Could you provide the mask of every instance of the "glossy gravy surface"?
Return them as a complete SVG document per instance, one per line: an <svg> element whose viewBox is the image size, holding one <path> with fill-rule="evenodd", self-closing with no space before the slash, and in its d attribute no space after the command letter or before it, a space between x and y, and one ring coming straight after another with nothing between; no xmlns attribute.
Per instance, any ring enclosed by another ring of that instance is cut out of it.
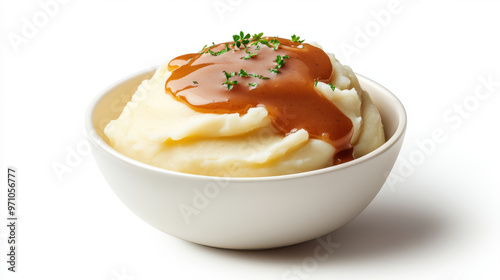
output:
<svg viewBox="0 0 500 280"><path fill-rule="evenodd" d="M166 81L165 88L167 93L199 112L220 114L233 113L245 114L251 107L264 106L269 113L274 127L282 134L286 135L299 129L305 129L312 138L323 140L333 145L337 151L332 164L339 164L353 159L352 148L350 144L353 128L351 120L346 116L330 101L317 92L315 88L315 82L331 83L334 69L328 56L322 49L306 43L293 42L287 39L271 37L265 37L264 40L275 42L267 44L248 44L238 47L232 42L223 43L204 48L201 52L182 55L171 60L169 64L170 77Z"/></svg>

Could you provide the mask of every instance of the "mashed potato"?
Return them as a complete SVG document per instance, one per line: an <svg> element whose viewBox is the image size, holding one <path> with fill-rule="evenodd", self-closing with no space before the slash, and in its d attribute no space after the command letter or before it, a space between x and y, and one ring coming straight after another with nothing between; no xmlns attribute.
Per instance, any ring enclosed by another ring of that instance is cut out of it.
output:
<svg viewBox="0 0 500 280"><path fill-rule="evenodd" d="M246 114L214 114L197 112L165 92L165 83L171 73L166 64L159 67L151 79L143 81L119 118L110 122L105 129L110 145L122 154L141 162L169 170L201 175L243 177L268 176L288 174L313 170L331 166L336 149L327 142L317 139L311 139L308 132L302 129L283 135L274 128L266 108L262 106L250 108ZM353 122L353 134L351 140L355 158L360 157L372 151L385 142L383 128L379 114L367 93L362 90L356 77L349 67L341 65L333 54L328 54L335 72L332 82L334 90L327 84L319 82L315 87L316 91L332 102Z"/></svg>

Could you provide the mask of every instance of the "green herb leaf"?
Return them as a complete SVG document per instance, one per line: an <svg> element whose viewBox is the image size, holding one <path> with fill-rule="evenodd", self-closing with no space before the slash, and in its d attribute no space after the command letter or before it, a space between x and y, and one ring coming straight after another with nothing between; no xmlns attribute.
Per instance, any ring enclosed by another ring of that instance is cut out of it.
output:
<svg viewBox="0 0 500 280"><path fill-rule="evenodd" d="M226 78L229 79L231 77L235 76L236 73L234 72L228 73L225 71L222 72L224 73Z"/></svg>
<svg viewBox="0 0 500 280"><path fill-rule="evenodd" d="M241 71L237 74L242 77L247 77L248 75L246 71L242 69L239 70Z"/></svg>
<svg viewBox="0 0 500 280"><path fill-rule="evenodd" d="M335 92L335 86L333 86L330 82L329 85L333 92L334 90Z"/></svg>
<svg viewBox="0 0 500 280"><path fill-rule="evenodd" d="M253 53L249 51L248 50L245 46L245 51L248 55L241 58L246 60L249 59L253 58L251 57L257 56L257 53Z"/></svg>
<svg viewBox="0 0 500 280"><path fill-rule="evenodd" d="M306 40L300 40L300 36L296 36L295 34L291 36L292 42L297 42L301 44Z"/></svg>
<svg viewBox="0 0 500 280"><path fill-rule="evenodd" d="M235 81L231 81L229 80L230 78L235 76L237 74L234 72L228 73L225 71L223 71L224 74L226 78L226 81L222 84L227 86L228 90L230 90L234 87L233 86L237 84L238 82L234 80Z"/></svg>
<svg viewBox="0 0 500 280"><path fill-rule="evenodd" d="M240 33L235 35L233 35L233 39L234 43L233 42L232 46L237 46L235 47L240 48L242 44L246 49L246 45L250 43L251 35L248 33L245 35L243 31L240 31Z"/></svg>
<svg viewBox="0 0 500 280"><path fill-rule="evenodd" d="M280 44L281 44L277 38L276 36L275 38L274 38L269 41L273 46L274 50L277 50L278 49Z"/></svg>
<svg viewBox="0 0 500 280"><path fill-rule="evenodd" d="M285 61L285 59L287 59L290 57L287 55L283 56L277 55L275 62L278 64L273 68L267 70L271 71L273 73L278 74L281 72L277 69L279 69L284 65Z"/></svg>
<svg viewBox="0 0 500 280"><path fill-rule="evenodd" d="M253 41L257 41L261 40L262 36L263 36L263 32L262 32L258 34L254 34L251 39Z"/></svg>
<svg viewBox="0 0 500 280"><path fill-rule="evenodd" d="M268 40L267 39L263 39L261 38L263 34L264 33L258 33L260 34L255 34L252 40L251 46L256 46L255 48L256 52L258 50L260 50L262 44L263 45L265 45L269 47L274 47L270 45ZM261 45L259 45L260 43Z"/></svg>
<svg viewBox="0 0 500 280"><path fill-rule="evenodd" d="M255 87L259 84L255 83L248 83L249 86L251 86Z"/></svg>
<svg viewBox="0 0 500 280"><path fill-rule="evenodd" d="M201 50L200 53L204 53L204 51L207 46L206 44Z"/></svg>
<svg viewBox="0 0 500 280"><path fill-rule="evenodd" d="M198 84L198 82L197 81L193 81L193 84Z"/></svg>
<svg viewBox="0 0 500 280"><path fill-rule="evenodd" d="M317 79L314 84L314 85L316 88L319 81Z"/></svg>
<svg viewBox="0 0 500 280"><path fill-rule="evenodd" d="M271 78L267 77L257 74L252 73L247 75L251 77L256 77L260 79L269 79Z"/></svg>
<svg viewBox="0 0 500 280"><path fill-rule="evenodd" d="M213 42L213 45L209 47L206 51L202 51L200 54L210 53L211 55L216 56L220 55L229 51L230 49L227 43L225 44L225 48L217 52L212 51L212 48L216 46L215 45ZM206 47L205 45L204 50Z"/></svg>
<svg viewBox="0 0 500 280"><path fill-rule="evenodd" d="M233 86L237 84L239 82L235 81L231 81L224 83L227 85L227 89L230 90L234 87Z"/></svg>
<svg viewBox="0 0 500 280"><path fill-rule="evenodd" d="M225 44L225 48L217 52L216 55L220 55L224 53L229 51L230 49L227 43Z"/></svg>

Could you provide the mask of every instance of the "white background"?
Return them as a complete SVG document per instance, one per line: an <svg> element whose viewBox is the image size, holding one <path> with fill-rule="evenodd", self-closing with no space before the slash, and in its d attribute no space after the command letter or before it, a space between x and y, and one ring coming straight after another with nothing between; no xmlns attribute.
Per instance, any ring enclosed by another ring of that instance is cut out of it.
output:
<svg viewBox="0 0 500 280"><path fill-rule="evenodd" d="M500 179L499 172L500 68L499 1L391 1L242 1L238 0L174 1L4 1L0 2L0 18L1 214L1 279L104 279L108 280L185 279L423 279L441 280L500 279ZM318 241L275 250L246 252L215 249L187 243L158 231L134 216L111 192L88 151L83 129L84 112L91 99L110 84L127 75L159 64L179 54L198 51L206 43L227 41L240 30L286 37L296 34L309 41L316 41L356 71L382 84L398 96L407 108L408 128L405 143L392 175L372 204L355 220L325 237L341 245L325 261L311 262ZM18 168L18 232L17 273L6 270L7 221L5 217L7 165ZM68 167L61 175L53 167L62 165ZM433 134L441 132L441 139L433 140ZM490 81L489 92L482 80Z"/></svg>

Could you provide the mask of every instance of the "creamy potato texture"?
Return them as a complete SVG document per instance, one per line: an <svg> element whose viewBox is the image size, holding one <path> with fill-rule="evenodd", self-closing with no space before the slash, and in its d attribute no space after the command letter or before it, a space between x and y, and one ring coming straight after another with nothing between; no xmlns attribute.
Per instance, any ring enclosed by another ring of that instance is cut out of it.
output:
<svg viewBox="0 0 500 280"><path fill-rule="evenodd" d="M165 92L165 83L171 74L168 70L167 63L159 67L151 79L143 81L119 117L109 123L104 131L114 149L127 156L141 162L169 170L201 175L243 177L269 176L296 173L332 166L335 148L325 141L310 138L308 132L303 129L294 130L286 135L279 133L273 126L268 112L264 106L251 107L246 114L223 114L201 113L178 101L172 95ZM341 65L333 54L328 54L334 69L333 83L335 90L329 84L318 82L314 89L333 103L352 121L353 131L351 142L355 159L364 156L386 142L379 113L367 93L363 91L355 75L349 67Z"/></svg>

